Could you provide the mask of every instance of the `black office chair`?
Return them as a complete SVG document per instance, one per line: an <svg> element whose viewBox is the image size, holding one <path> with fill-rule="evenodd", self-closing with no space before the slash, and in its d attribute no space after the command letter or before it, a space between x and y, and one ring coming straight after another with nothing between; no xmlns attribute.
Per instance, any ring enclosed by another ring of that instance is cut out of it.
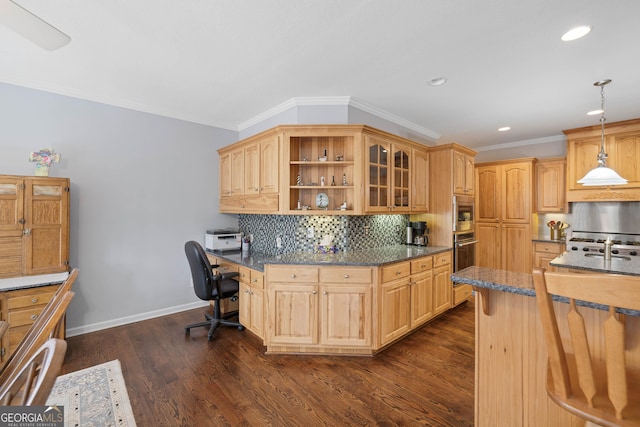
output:
<svg viewBox="0 0 640 427"><path fill-rule="evenodd" d="M208 334L209 342L219 325L234 326L241 331L245 329L240 323L227 320L227 319L238 316L238 311L234 311L221 315L220 302L223 299L237 300L237 295L239 288L239 282L231 278L238 276L238 272L232 272L221 274L214 274L212 269L218 267L218 265L211 265L202 246L198 243L194 241L190 241L185 244L185 251L190 267L192 275L194 290L196 294L200 299L208 301L214 301L214 305L213 316L205 313L206 322L189 325L185 327L185 334L189 336L191 328L207 326L210 328Z"/></svg>

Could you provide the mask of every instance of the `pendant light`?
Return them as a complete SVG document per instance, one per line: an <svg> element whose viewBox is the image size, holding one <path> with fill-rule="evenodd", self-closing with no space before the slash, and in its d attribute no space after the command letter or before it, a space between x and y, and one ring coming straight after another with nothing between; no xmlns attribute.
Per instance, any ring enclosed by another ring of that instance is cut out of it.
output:
<svg viewBox="0 0 640 427"><path fill-rule="evenodd" d="M628 181L620 176L612 169L606 167L606 160L608 156L604 151L605 128L604 125L605 120L604 103L604 86L612 82L610 79L594 82L594 86L599 86L601 89L601 115L600 119L601 127L601 146L597 158L598 166L590 171L581 179L577 181L580 184L587 186L606 186L627 184Z"/></svg>

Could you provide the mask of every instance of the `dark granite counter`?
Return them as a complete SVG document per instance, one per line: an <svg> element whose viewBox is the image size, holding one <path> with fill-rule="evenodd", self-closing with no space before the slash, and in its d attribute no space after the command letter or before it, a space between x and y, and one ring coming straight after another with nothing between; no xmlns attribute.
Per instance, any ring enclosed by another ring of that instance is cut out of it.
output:
<svg viewBox="0 0 640 427"><path fill-rule="evenodd" d="M309 252L295 252L276 255L269 255L251 251L248 256L244 256L240 251L219 253L215 252L208 252L212 255L251 269L264 271L264 264L285 264L318 265L365 266L380 266L393 263L436 254L451 250L453 248L440 246L430 246L422 247L402 245L392 245L383 247L359 250L339 252L334 254L320 254Z"/></svg>
<svg viewBox="0 0 640 427"><path fill-rule="evenodd" d="M481 267L473 266L451 274L451 280L455 283L469 284L476 287L528 296L536 296L535 292L532 275L523 273L515 273L507 271ZM608 310L608 307L596 304L581 301L577 301L577 305L604 310ZM640 317L640 311L622 309L618 309L621 313L633 316ZM568 303L568 299L554 295L552 300L561 302Z"/></svg>
<svg viewBox="0 0 640 427"><path fill-rule="evenodd" d="M624 257L613 255L611 260L605 261L603 255L599 254L592 254L592 256L586 256L584 252L578 251L568 251L549 262L551 266L570 269L581 270L603 273L631 275L634 276L640 276L640 256L626 256Z"/></svg>
<svg viewBox="0 0 640 427"><path fill-rule="evenodd" d="M532 240L533 242L546 243L555 243L566 244L566 242L565 238L551 240L549 234L546 235L539 235L533 238Z"/></svg>

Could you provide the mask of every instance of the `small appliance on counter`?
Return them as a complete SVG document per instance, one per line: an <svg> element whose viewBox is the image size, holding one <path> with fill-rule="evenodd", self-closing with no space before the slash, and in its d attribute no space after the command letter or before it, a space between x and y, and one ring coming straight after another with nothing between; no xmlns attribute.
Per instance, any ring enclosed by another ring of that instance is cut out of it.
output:
<svg viewBox="0 0 640 427"><path fill-rule="evenodd" d="M411 222L412 233L411 233L413 241L412 244L418 246L428 246L428 238L429 230L426 222L422 221L418 221L416 222Z"/></svg>
<svg viewBox="0 0 640 427"><path fill-rule="evenodd" d="M242 235L238 230L230 229L214 229L212 230L207 230L205 237L205 249L211 251L223 252L230 251L237 251L241 250L242 239Z"/></svg>

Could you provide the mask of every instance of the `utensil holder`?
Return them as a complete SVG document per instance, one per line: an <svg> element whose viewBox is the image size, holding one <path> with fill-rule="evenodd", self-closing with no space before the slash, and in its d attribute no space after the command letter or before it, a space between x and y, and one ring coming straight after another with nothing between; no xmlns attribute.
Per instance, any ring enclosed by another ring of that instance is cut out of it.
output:
<svg viewBox="0 0 640 427"><path fill-rule="evenodd" d="M556 240L557 238L557 230L553 228L550 228L550 240Z"/></svg>

